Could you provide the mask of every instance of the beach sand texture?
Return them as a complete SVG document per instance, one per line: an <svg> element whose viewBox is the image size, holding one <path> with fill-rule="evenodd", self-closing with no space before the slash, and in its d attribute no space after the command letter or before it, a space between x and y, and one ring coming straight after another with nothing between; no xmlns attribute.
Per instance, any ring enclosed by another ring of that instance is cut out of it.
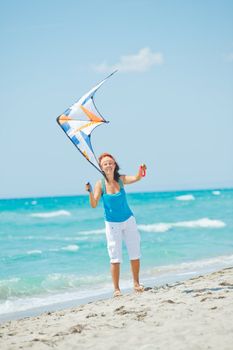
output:
<svg viewBox="0 0 233 350"><path fill-rule="evenodd" d="M209 349L224 350L233 350L233 268L227 268L220 271L188 280L161 287L147 288L144 293L137 293L127 294L121 297L93 302L73 308L55 312L48 312L36 317L30 317L19 320L5 322L0 327L0 349L36 349L40 350L47 349L106 349L113 350L123 349L127 350L134 349L147 350L162 349L166 350L171 349L197 350Z"/></svg>

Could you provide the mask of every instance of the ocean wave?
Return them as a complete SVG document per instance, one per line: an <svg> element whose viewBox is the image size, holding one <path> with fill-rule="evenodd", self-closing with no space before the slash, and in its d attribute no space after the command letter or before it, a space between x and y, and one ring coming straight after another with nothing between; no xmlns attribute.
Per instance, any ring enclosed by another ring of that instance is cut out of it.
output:
<svg viewBox="0 0 233 350"><path fill-rule="evenodd" d="M201 219L190 221L183 221L175 223L159 223L144 225L138 225L139 230L141 230L147 232L159 232L157 233L166 232L176 227L183 228L221 228L226 226L226 225L223 221L219 220L215 220L207 218L203 218Z"/></svg>
<svg viewBox="0 0 233 350"><path fill-rule="evenodd" d="M70 245L60 248L50 248L49 251L52 252L66 251L71 252L75 252L79 250L79 246L77 245Z"/></svg>
<svg viewBox="0 0 233 350"><path fill-rule="evenodd" d="M217 191L212 191L212 194L215 195L220 195L221 193L222 192L215 190Z"/></svg>
<svg viewBox="0 0 233 350"><path fill-rule="evenodd" d="M191 273L195 273L203 271L205 269L211 268L218 269L226 267L233 266L233 255L228 255L224 256L219 256L211 258L198 260L195 261L185 262L179 264L169 265L159 266L155 268L151 269L149 269L146 273L146 274L157 275L168 273L176 273L176 275L187 275Z"/></svg>
<svg viewBox="0 0 233 350"><path fill-rule="evenodd" d="M58 304L63 309L68 305L76 307L80 303L79 300L81 300L81 303L85 303L98 297L103 297L103 295L110 295L112 287L111 282L103 283L103 281L101 285L97 285L93 287L80 290L55 293L48 295L44 295L33 297L34 296L23 298L11 299L4 302L0 304L0 319L5 320L12 319L11 315L17 313L24 312L28 310L36 310L40 309L39 313L41 313L50 310L59 310ZM37 311L35 312L37 315Z"/></svg>
<svg viewBox="0 0 233 350"><path fill-rule="evenodd" d="M176 200L182 201L186 201L195 200L195 197L191 194L186 194L188 195L183 195L175 197Z"/></svg>
<svg viewBox="0 0 233 350"><path fill-rule="evenodd" d="M93 276L80 276L73 274L52 273L46 276L37 276L5 279L6 280L0 280L0 301L7 301L10 299L20 298L24 298L34 296L34 297L46 294L50 294L59 293L59 291L70 291L73 289L83 289L92 286L92 288L98 285L100 286L110 280L110 276L103 275Z"/></svg>
<svg viewBox="0 0 233 350"><path fill-rule="evenodd" d="M58 211L46 212L38 213L34 213L30 215L31 217L44 218L50 218L62 216L71 216L71 213L69 211L65 210L56 210Z"/></svg>
<svg viewBox="0 0 233 350"><path fill-rule="evenodd" d="M47 250L34 249L27 251L23 253L13 255L9 255L1 258L3 259L10 260L15 260L13 261L20 260L24 260L28 258L28 256L35 258L40 255L44 253L53 252L65 252L63 251L70 252L75 252L79 250L81 248L77 245L73 245L70 245L59 248L51 248Z"/></svg>
<svg viewBox="0 0 233 350"><path fill-rule="evenodd" d="M85 231L80 231L79 234L84 235L100 234L101 234L105 233L105 229L103 228L104 229L100 229Z"/></svg>
<svg viewBox="0 0 233 350"><path fill-rule="evenodd" d="M42 251L40 250L31 250L26 252L28 253L26 254L31 255L38 254L42 254Z"/></svg>
<svg viewBox="0 0 233 350"><path fill-rule="evenodd" d="M26 240L34 241L32 240L41 241L59 241L63 242L76 241L84 241L90 238L85 237L74 236L66 237L62 237L54 235L55 236L37 236L39 235L19 236L21 237L9 235L5 237L9 240L20 240L20 241L24 240L28 241Z"/></svg>
<svg viewBox="0 0 233 350"><path fill-rule="evenodd" d="M142 231L149 232L159 232L157 233L165 232L171 229L173 224L165 223L156 223L154 224L138 225L138 229Z"/></svg>
<svg viewBox="0 0 233 350"><path fill-rule="evenodd" d="M77 245L69 245L65 247L60 248L62 249L60 250L62 250L73 252L77 252L75 251L79 250L79 246Z"/></svg>

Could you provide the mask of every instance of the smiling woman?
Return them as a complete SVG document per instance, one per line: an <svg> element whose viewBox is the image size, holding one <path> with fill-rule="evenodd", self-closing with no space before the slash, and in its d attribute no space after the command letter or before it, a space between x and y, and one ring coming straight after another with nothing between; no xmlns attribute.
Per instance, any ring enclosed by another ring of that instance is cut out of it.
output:
<svg viewBox="0 0 233 350"><path fill-rule="evenodd" d="M93 194L90 183L86 185L86 190L89 192L90 204L94 209L97 206L100 198L102 196L104 208L106 234L108 249L111 265L111 270L114 289L114 296L120 296L121 294L119 283L120 271L120 264L122 261L122 240L125 241L128 253L130 259L135 291L138 292L143 292L143 287L139 282L140 258L140 237L134 216L127 202L126 194L124 188L124 184L131 184L140 180L145 175L146 165L141 165L137 175L131 176L119 174L119 166L113 156L108 153L103 153L99 158L99 165L105 177L96 183Z"/></svg>

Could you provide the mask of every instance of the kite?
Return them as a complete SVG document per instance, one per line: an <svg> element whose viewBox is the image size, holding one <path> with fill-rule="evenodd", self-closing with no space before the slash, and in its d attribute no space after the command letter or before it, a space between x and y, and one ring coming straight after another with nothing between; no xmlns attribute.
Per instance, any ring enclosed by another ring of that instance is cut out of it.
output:
<svg viewBox="0 0 233 350"><path fill-rule="evenodd" d="M100 113L97 109L94 100L94 96L97 90L102 86L105 81L113 75L117 71L115 71L108 76L84 95L75 103L59 116L57 117L57 121L59 125L63 130L68 137L81 153L97 170L103 174L100 168L91 143L91 134L94 129L101 124L108 123Z"/></svg>

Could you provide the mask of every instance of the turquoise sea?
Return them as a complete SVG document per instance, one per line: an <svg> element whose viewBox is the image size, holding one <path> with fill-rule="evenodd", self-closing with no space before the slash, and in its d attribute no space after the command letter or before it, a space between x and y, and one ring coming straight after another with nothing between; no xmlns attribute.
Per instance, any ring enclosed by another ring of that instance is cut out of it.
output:
<svg viewBox="0 0 233 350"><path fill-rule="evenodd" d="M79 303L88 298L93 299L112 292L112 287L105 236L102 205L95 209L90 208L87 196L70 196L68 197L55 197L0 200L0 320L7 319L20 312L26 314L36 308L53 309L54 305L69 303ZM144 193L128 193L128 202L135 215L141 236L141 280L145 285L152 286L191 277L196 274L204 273L233 265L233 189L216 189L195 191ZM121 286L123 291L131 288L132 283L130 269L126 250L124 250L123 261L121 268Z"/></svg>

